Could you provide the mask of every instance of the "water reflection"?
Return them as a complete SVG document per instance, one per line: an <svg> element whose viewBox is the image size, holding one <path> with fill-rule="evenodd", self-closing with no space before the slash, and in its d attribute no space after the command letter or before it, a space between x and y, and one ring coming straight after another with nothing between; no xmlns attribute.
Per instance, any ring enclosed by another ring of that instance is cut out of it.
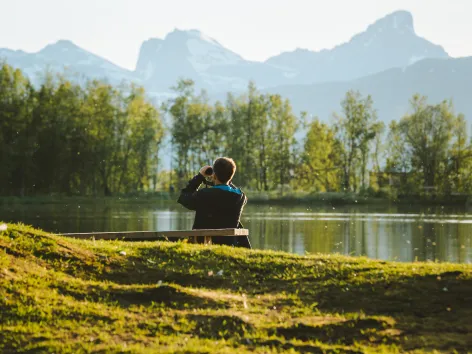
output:
<svg viewBox="0 0 472 354"><path fill-rule="evenodd" d="M472 263L472 214L460 209L405 207L346 207L338 209L325 207L310 209L299 207L250 206L246 208L242 222L250 231L251 242L254 248L264 249L281 250L299 254L312 253L338 253L350 255L363 255L378 259L404 261L424 260ZM99 203L83 205L73 204L60 205L54 204L0 205L0 220L26 223L53 232L127 231L136 230L183 230L192 228L194 214L174 204L142 205L107 204Z"/></svg>

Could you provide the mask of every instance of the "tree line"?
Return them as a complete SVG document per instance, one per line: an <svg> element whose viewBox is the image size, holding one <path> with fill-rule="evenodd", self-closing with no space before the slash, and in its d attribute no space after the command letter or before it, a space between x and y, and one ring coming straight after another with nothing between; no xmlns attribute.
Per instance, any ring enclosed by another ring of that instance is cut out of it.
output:
<svg viewBox="0 0 472 354"><path fill-rule="evenodd" d="M291 183L297 154L295 134L300 124L299 120L293 112L290 103L277 95L264 95L257 92L254 84L250 84L246 95L238 97L229 94L225 106L221 103L210 104L205 92L195 94L192 81L181 81L175 89L179 97L169 101L164 110L172 117L171 131L172 147L175 152L175 182L181 187L202 165L210 163L216 156L230 156L237 162L237 173L233 183L261 191L270 191L278 186Z"/></svg>
<svg viewBox="0 0 472 354"><path fill-rule="evenodd" d="M306 112L294 113L289 101L276 94L260 93L252 82L246 93L238 96L229 93L225 102L212 103L205 92L196 93L192 80L180 80L174 88L176 96L157 109L147 98L144 89L131 85L114 86L94 80L79 86L59 76L48 75L40 87L35 88L20 72L3 63L0 72L0 195L40 195L49 194L86 195L111 195L154 191L159 189L180 188L202 165L210 163L216 156L230 156L237 162L238 170L234 182L248 190L267 191L345 192L395 195L402 194L409 195L433 192L442 195L472 192L472 147L468 138L465 116L455 113L451 102L446 101L430 105L425 97L417 95L411 98L411 110L387 127L378 118L371 96L362 96L359 92L349 91L329 123L310 117ZM158 168L165 134L170 137L172 169ZM163 117L169 117L171 125L164 129Z"/></svg>
<svg viewBox="0 0 472 354"><path fill-rule="evenodd" d="M462 114L456 114L451 101L444 101L438 104L429 104L426 97L415 95L410 102L411 110L397 121L392 121L388 127L379 120L371 96L363 96L358 92L348 91L340 105L340 113L334 113L330 123L323 122L316 117L309 119L306 111L295 116L289 101L276 94L262 94L250 83L247 93L238 97L229 93L225 104L218 103L211 105L205 93L196 94L193 88L193 82L183 80L175 89L178 95L166 105L165 110L172 118L171 132L172 144L176 152L176 164L172 171L175 175L173 181L182 186L200 166L211 161L211 157L226 155L234 158L239 168L234 182L255 191L291 191L361 193L395 198L399 195L449 195L455 193L472 194L472 145L468 138L466 120Z"/></svg>
<svg viewBox="0 0 472 354"><path fill-rule="evenodd" d="M80 195L107 195L145 190L155 181L155 169L158 163L159 146L163 136L163 126L159 112L147 99L143 89L134 86L118 88L96 81L90 81L83 87L61 78L48 75L41 86L37 88L18 70L5 64L0 67L0 195L45 195L57 194Z"/></svg>

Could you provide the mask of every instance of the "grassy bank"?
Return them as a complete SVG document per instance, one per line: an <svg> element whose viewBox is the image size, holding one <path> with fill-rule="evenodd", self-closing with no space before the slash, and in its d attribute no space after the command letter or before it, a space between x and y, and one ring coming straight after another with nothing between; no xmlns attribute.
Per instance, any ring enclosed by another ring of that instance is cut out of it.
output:
<svg viewBox="0 0 472 354"><path fill-rule="evenodd" d="M222 353L273 352L312 353L335 352L343 353L384 352L472 352L472 265L422 263L406 264L325 255L299 256L282 253L189 245L181 243L135 243L69 240L20 225L8 225L7 230L0 232L0 352L61 352Z"/></svg>

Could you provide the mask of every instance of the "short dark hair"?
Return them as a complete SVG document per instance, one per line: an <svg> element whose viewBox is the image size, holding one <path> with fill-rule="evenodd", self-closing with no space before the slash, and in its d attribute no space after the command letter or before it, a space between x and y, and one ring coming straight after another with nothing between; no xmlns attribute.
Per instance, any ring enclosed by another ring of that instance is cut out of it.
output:
<svg viewBox="0 0 472 354"><path fill-rule="evenodd" d="M225 183L226 183L232 179L236 171L236 165L233 159L226 157L221 157L217 159L216 159L213 165L213 169L216 176L220 182Z"/></svg>

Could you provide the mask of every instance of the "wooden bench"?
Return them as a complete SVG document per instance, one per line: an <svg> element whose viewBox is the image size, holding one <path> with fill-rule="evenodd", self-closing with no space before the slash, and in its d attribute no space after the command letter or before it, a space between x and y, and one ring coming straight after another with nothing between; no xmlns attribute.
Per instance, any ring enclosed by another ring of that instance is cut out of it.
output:
<svg viewBox="0 0 472 354"><path fill-rule="evenodd" d="M195 243L212 244L215 239L215 244L227 244L224 239L228 237L227 241L232 241L240 247L251 248L249 240L249 229L199 229L201 230L179 231L137 231L115 232L102 232L80 233L65 233L60 235L81 239L110 240L141 241L179 239L188 239L190 243ZM229 239L230 236L234 239Z"/></svg>

